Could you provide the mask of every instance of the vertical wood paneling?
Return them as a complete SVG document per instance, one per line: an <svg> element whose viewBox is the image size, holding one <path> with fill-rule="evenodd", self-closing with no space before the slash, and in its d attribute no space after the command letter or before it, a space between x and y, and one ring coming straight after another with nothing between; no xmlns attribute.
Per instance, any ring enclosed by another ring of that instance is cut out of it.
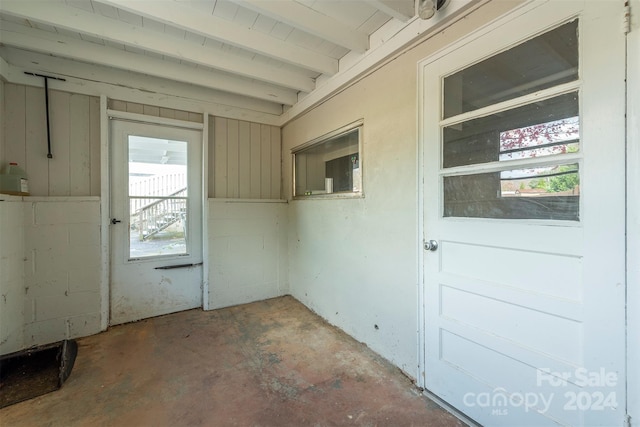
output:
<svg viewBox="0 0 640 427"><path fill-rule="evenodd" d="M70 102L70 94L65 92L51 91L49 98L50 104L51 134L51 139L53 158L49 160L49 196L68 196L70 188L70 114L69 110Z"/></svg>
<svg viewBox="0 0 640 427"><path fill-rule="evenodd" d="M163 108L161 106L160 111L160 117L166 118L175 119L175 110L171 109Z"/></svg>
<svg viewBox="0 0 640 427"><path fill-rule="evenodd" d="M209 131L213 138L210 142L211 151L209 161L210 168L209 181L210 188L215 189L209 191L209 197L222 198L265 199L279 199L281 195L281 140L280 131L278 127L223 118L215 117L212 121L214 129Z"/></svg>
<svg viewBox="0 0 640 427"><path fill-rule="evenodd" d="M260 125L256 123L251 123L250 128L250 154L251 158L250 163L250 197L256 199L260 199L261 185L260 186L261 179L261 147L260 138L261 132Z"/></svg>
<svg viewBox="0 0 640 427"><path fill-rule="evenodd" d="M70 177L70 185L69 194L72 196L86 195L91 193L91 181L86 178L91 176L91 165L90 142L89 138L90 132L90 119L89 96L74 94L70 96L70 151L69 155L70 163L69 167Z"/></svg>
<svg viewBox="0 0 640 427"><path fill-rule="evenodd" d="M188 121L199 123L203 123L204 119L203 117L204 117L202 113L195 113L189 112L188 115Z"/></svg>
<svg viewBox="0 0 640 427"><path fill-rule="evenodd" d="M175 110L175 119L179 120L188 121L189 119L189 113L185 111L177 110Z"/></svg>
<svg viewBox="0 0 640 427"><path fill-rule="evenodd" d="M108 108L111 109L121 111L127 111L127 103L124 101L110 99L108 102Z"/></svg>
<svg viewBox="0 0 640 427"><path fill-rule="evenodd" d="M239 125L237 120L229 120L227 122L227 197L229 198L239 198Z"/></svg>
<svg viewBox="0 0 640 427"><path fill-rule="evenodd" d="M31 195L38 196L45 196L49 195L49 161L47 158L47 137L45 96L43 88L26 87L26 105L28 106L24 118L26 122L26 133L24 142L26 147L26 158L25 167L29 180L29 190Z"/></svg>
<svg viewBox="0 0 640 427"><path fill-rule="evenodd" d="M143 114L152 116L159 117L160 113L160 108L156 106L143 105Z"/></svg>
<svg viewBox="0 0 640 427"><path fill-rule="evenodd" d="M272 126L271 129L271 191L271 199L279 199L281 196L281 146L280 129Z"/></svg>
<svg viewBox="0 0 640 427"><path fill-rule="evenodd" d="M214 129L215 137L214 176L214 186L215 190L214 195L216 197L223 198L227 197L227 121L228 120L216 117Z"/></svg>
<svg viewBox="0 0 640 427"><path fill-rule="evenodd" d="M100 196L101 192L101 162L100 153L101 149L100 140L100 99L96 97L91 97L89 101L90 117L89 130L90 146L90 162L91 166L90 173L90 195L95 196Z"/></svg>
<svg viewBox="0 0 640 427"><path fill-rule="evenodd" d="M108 108L115 110L147 115L149 116L166 118L193 122L198 123L203 123L204 114L180 110L176 110L157 106L130 102L120 100L108 99Z"/></svg>
<svg viewBox="0 0 640 427"><path fill-rule="evenodd" d="M250 134L250 123L243 121L239 123L239 198L251 198L251 156L250 145L251 141Z"/></svg>
<svg viewBox="0 0 640 427"><path fill-rule="evenodd" d="M261 125L261 198L271 198L271 135L270 126L266 125Z"/></svg>
<svg viewBox="0 0 640 427"><path fill-rule="evenodd" d="M100 98L57 91L50 91L51 135L53 159L47 159L45 99L43 88L5 83L4 88L4 138L0 162L16 162L26 171L29 178L30 194L36 196L75 196L100 195ZM142 114L202 122L202 114L174 110L117 100L109 100L108 108ZM215 190L214 176L210 175L210 185L212 196ZM215 156L215 150L211 150L211 156ZM226 167L221 169L226 176Z"/></svg>
<svg viewBox="0 0 640 427"><path fill-rule="evenodd" d="M144 106L141 104L128 102L127 105L127 112L135 113L140 114L144 114Z"/></svg>
<svg viewBox="0 0 640 427"><path fill-rule="evenodd" d="M215 173L215 131L214 133L215 125L215 118L210 115L208 124L209 128L208 155L208 197L211 198L215 197L215 187L214 185L215 181L214 177Z"/></svg>
<svg viewBox="0 0 640 427"><path fill-rule="evenodd" d="M0 160L6 162L17 162L26 172L29 178L29 193L34 196L77 196L100 195L100 107L98 98L58 91L50 91L50 106L51 136L53 159L47 159L47 135L45 97L44 88L6 83L5 87L4 106L4 154Z"/></svg>
<svg viewBox="0 0 640 427"><path fill-rule="evenodd" d="M5 121L5 158L1 159L7 163L12 162L17 162L21 167L26 167L25 132L26 128L25 119L26 104L25 95L25 87L21 85L5 84L5 112L6 116Z"/></svg>

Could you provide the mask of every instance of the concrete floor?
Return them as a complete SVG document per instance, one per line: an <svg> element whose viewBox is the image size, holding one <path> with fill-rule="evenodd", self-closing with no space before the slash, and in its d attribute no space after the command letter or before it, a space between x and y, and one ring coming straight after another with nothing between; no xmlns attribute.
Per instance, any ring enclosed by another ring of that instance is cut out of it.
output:
<svg viewBox="0 0 640 427"><path fill-rule="evenodd" d="M104 333L79 340L79 352L73 372L62 388L58 391L0 410L0 426L168 426L197 425L224 426L463 426L461 422L418 393L410 381L391 365L364 346L325 322L290 296L209 312L193 310L114 327Z"/></svg>

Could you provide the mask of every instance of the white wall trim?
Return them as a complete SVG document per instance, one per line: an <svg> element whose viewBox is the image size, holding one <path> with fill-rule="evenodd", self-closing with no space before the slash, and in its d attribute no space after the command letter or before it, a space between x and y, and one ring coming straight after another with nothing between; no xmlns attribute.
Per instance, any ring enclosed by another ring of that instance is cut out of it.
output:
<svg viewBox="0 0 640 427"><path fill-rule="evenodd" d="M128 121L156 124L166 126L181 128L192 129L202 131L203 129L203 123L160 117L128 112L125 112L117 110L107 109L107 115L112 119L118 119Z"/></svg>
<svg viewBox="0 0 640 427"><path fill-rule="evenodd" d="M45 202L92 202L101 200L101 196L16 196L18 197L22 197L22 200L26 202L36 202L40 203Z"/></svg>
<svg viewBox="0 0 640 427"><path fill-rule="evenodd" d="M101 329L106 330L109 324L110 290L110 224L109 220L110 216L110 180L109 119L107 113L107 98L104 94L100 96L100 135L101 157L101 209L100 213L101 233L101 263L102 267L100 284L101 304Z"/></svg>
<svg viewBox="0 0 640 427"><path fill-rule="evenodd" d="M229 198L209 198L208 200L210 201L226 203L284 203L288 203L288 201L283 199L251 199Z"/></svg>
<svg viewBox="0 0 640 427"><path fill-rule="evenodd" d="M208 165L209 139L209 114L205 112L203 116L202 139L203 143L202 148L202 208L203 212L202 217L202 225L201 223L203 237L202 242L202 260L203 264L202 273L202 306L203 310L209 310L209 274L210 270L209 261L209 225L208 190L208 177L209 169Z"/></svg>
<svg viewBox="0 0 640 427"><path fill-rule="evenodd" d="M424 115L424 104L425 100L424 91L424 75L423 70L424 66L421 62L417 64L416 71L418 73L417 98L417 115L416 122L417 130L416 134L418 138L416 158L417 166L417 218L416 254L417 258L418 273L417 292L418 312L417 319L418 323L417 328L417 361L416 382L419 387L425 388L426 384L426 368L425 335L426 331L425 318L425 310L424 303L425 299L423 243L425 239L424 222L424 190L425 192L424 179L425 175L424 168L424 136L425 132L423 119Z"/></svg>
<svg viewBox="0 0 640 427"><path fill-rule="evenodd" d="M631 425L637 425L640 421L640 356L640 306L640 199L637 192L640 187L640 38L640 0L633 0L629 2L631 9L631 30L627 36L627 190L626 194L627 202L627 323L627 413L631 418Z"/></svg>

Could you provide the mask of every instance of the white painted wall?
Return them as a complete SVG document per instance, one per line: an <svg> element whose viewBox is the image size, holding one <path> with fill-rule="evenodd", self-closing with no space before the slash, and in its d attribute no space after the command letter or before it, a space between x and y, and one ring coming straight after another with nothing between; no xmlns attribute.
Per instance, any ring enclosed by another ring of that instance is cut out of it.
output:
<svg viewBox="0 0 640 427"><path fill-rule="evenodd" d="M22 197L8 196L0 194L0 355L14 352L23 348L24 344L23 326L24 321L24 227Z"/></svg>
<svg viewBox="0 0 640 427"><path fill-rule="evenodd" d="M213 309L251 302L284 295L289 293L288 284L287 231L287 204L283 200L208 199L209 257L209 308Z"/></svg>
<svg viewBox="0 0 640 427"><path fill-rule="evenodd" d="M410 50L312 110L285 125L282 132L283 144L283 169L285 196L291 198L291 149L358 119L364 119L362 161L364 198L346 199L298 200L290 202L289 223L290 282L291 294L322 316L375 350L414 377L418 366L417 353L417 288L418 284L417 247L417 62L432 53L516 6L518 2L491 2L471 15Z"/></svg>

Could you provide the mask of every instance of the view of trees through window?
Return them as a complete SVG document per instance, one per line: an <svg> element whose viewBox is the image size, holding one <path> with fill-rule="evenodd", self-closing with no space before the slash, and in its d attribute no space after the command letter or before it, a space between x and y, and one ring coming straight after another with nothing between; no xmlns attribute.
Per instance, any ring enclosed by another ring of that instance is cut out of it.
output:
<svg viewBox="0 0 640 427"><path fill-rule="evenodd" d="M578 221L580 212L580 94L576 82L579 77L578 20L573 20L445 77L443 86L442 131L442 156L444 205L443 216L448 217L563 220ZM573 89L567 90L567 84L573 85Z"/></svg>
<svg viewBox="0 0 640 427"><path fill-rule="evenodd" d="M575 153L579 151L579 117L568 118L506 131L500 133L500 161L530 158L559 154ZM525 195L534 196L556 195L560 193L567 195L579 195L579 175L577 165L565 165L501 172L501 184L502 196L521 196Z"/></svg>

